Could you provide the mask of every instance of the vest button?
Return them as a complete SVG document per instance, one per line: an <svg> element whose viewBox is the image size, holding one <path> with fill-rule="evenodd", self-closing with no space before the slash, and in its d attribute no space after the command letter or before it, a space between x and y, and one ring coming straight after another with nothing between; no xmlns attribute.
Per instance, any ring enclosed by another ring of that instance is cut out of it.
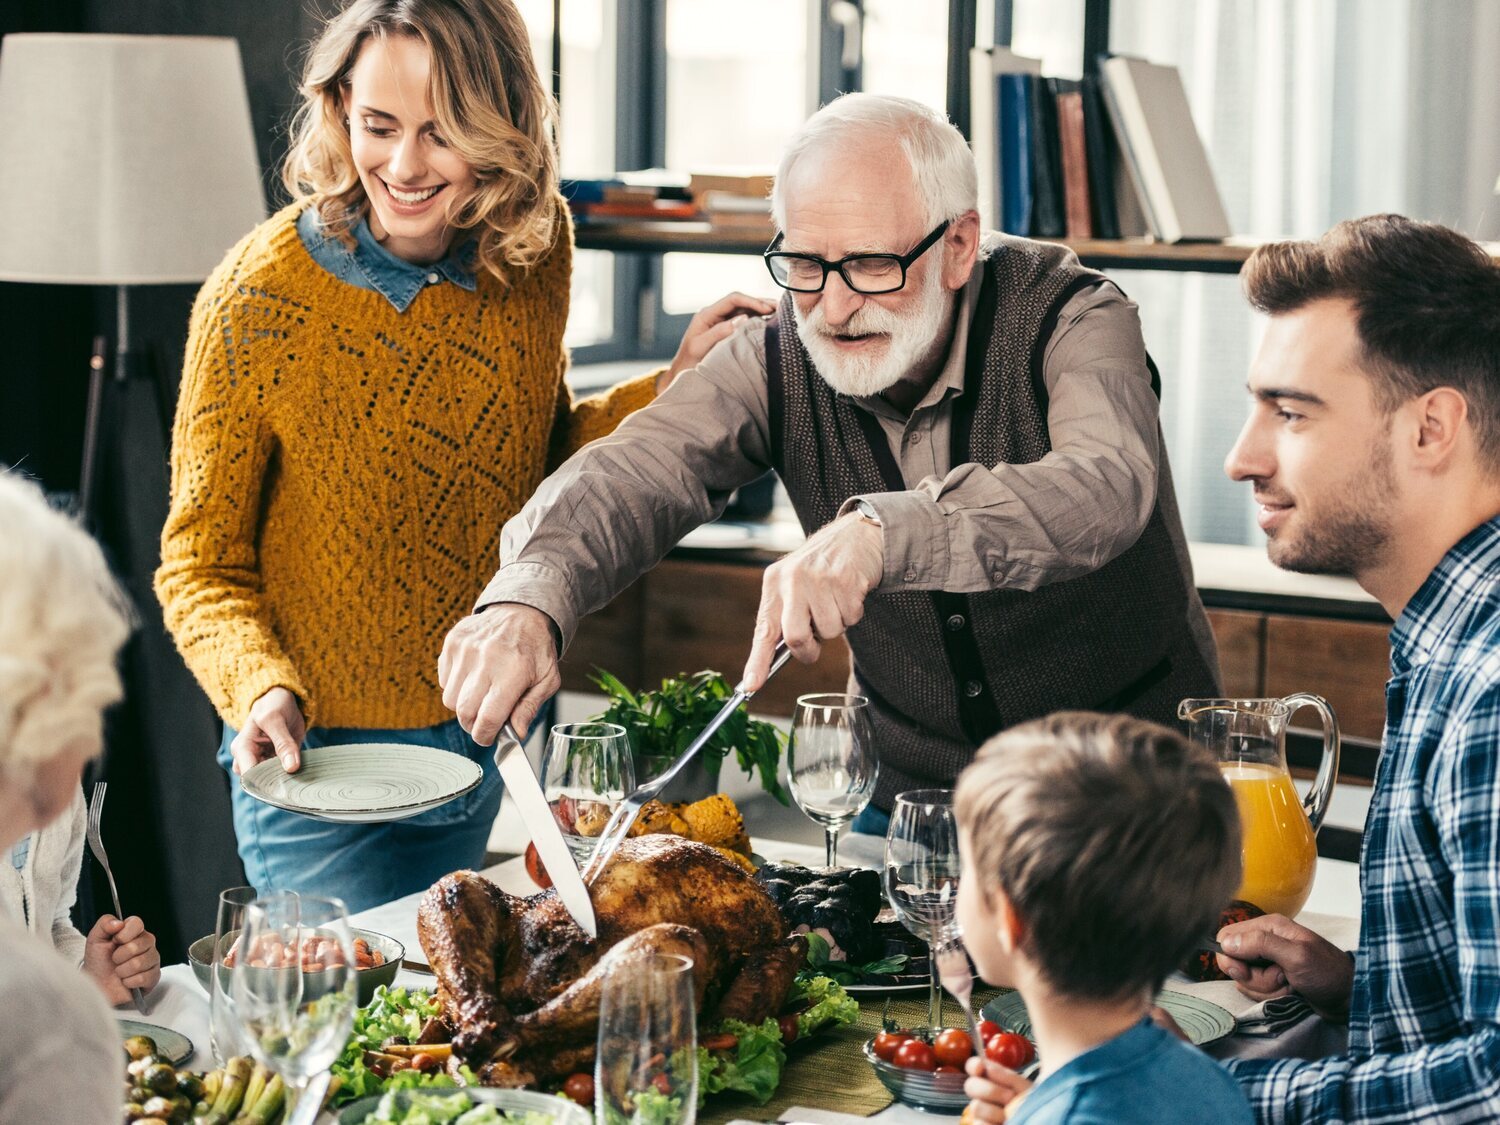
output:
<svg viewBox="0 0 1500 1125"><path fill-rule="evenodd" d="M966 624L966 619L961 614L954 614L947 618L946 625L949 630L955 632L962 630Z"/></svg>
<svg viewBox="0 0 1500 1125"><path fill-rule="evenodd" d="M922 433L918 431L914 431L907 434L907 440L909 444L915 445L920 444L923 439Z"/></svg>
<svg viewBox="0 0 1500 1125"><path fill-rule="evenodd" d="M903 580L909 583L917 581L917 573L913 570L908 570L903 575Z"/></svg>
<svg viewBox="0 0 1500 1125"><path fill-rule="evenodd" d="M983 685L977 681L967 681L964 686L964 692L965 696L972 699L978 697L983 691Z"/></svg>

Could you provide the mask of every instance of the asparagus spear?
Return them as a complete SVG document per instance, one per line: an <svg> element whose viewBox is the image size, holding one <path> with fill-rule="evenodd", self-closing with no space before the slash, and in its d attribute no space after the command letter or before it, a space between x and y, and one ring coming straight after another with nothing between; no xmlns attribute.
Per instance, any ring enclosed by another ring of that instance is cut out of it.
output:
<svg viewBox="0 0 1500 1125"><path fill-rule="evenodd" d="M269 1075L268 1069L258 1063L253 1067L246 1085L240 1106L242 1115L256 1104L265 1088Z"/></svg>
<svg viewBox="0 0 1500 1125"><path fill-rule="evenodd" d="M249 1058L241 1056L230 1059L225 1068L220 1088L209 1112L201 1121L200 1125L226 1125L240 1107L252 1070L252 1064Z"/></svg>
<svg viewBox="0 0 1500 1125"><path fill-rule="evenodd" d="M285 1098L284 1082L280 1075L272 1075L269 1081L265 1083L262 1091L256 1102L252 1104L246 1101L247 1108L235 1120L234 1125L269 1125L281 1111Z"/></svg>

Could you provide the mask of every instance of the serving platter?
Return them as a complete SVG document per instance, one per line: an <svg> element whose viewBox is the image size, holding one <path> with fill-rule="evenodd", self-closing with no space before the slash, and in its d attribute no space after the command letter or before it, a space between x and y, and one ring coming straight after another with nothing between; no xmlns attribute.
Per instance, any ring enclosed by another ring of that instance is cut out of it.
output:
<svg viewBox="0 0 1500 1125"><path fill-rule="evenodd" d="M1154 1002L1172 1017L1193 1044L1200 1046L1220 1040L1232 1034L1236 1026L1235 1016L1221 1006L1188 994L1163 990ZM1009 992L995 998L982 1007L981 1017L993 1020L1003 1028L1033 1038L1030 1018L1019 992Z"/></svg>
<svg viewBox="0 0 1500 1125"><path fill-rule="evenodd" d="M135 1036L147 1036L156 1044L158 1057L173 1067L181 1066L194 1054L194 1045L187 1037L167 1027L131 1019L117 1018L118 1032L123 1039Z"/></svg>
<svg viewBox="0 0 1500 1125"><path fill-rule="evenodd" d="M378 823L408 818L430 811L477 788L483 776L481 766L463 756L436 748L401 744L368 743L303 749L301 769L288 774L276 757L252 766L240 779L245 793L277 808L336 823Z"/></svg>

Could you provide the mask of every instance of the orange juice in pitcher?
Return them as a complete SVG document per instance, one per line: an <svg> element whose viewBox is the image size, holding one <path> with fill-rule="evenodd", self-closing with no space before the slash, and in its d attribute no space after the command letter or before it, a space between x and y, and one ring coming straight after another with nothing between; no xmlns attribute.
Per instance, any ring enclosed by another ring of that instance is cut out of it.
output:
<svg viewBox="0 0 1500 1125"><path fill-rule="evenodd" d="M1301 804L1289 775L1270 766L1246 763L1225 764L1222 771L1235 796L1241 819L1244 871L1236 898L1256 905L1267 912L1294 917L1304 905L1311 888L1316 862L1316 845L1311 823Z"/></svg>
<svg viewBox="0 0 1500 1125"><path fill-rule="evenodd" d="M1235 897L1265 911L1294 917L1308 899L1316 869L1315 835L1324 818L1337 776L1340 742L1336 717L1322 697L1301 693L1284 699L1207 699L1183 701L1177 714L1186 722L1189 737L1214 752L1236 799L1241 821L1243 878ZM1285 761L1284 738L1289 716L1304 705L1316 708L1324 719L1324 754L1318 775L1305 801L1299 799Z"/></svg>

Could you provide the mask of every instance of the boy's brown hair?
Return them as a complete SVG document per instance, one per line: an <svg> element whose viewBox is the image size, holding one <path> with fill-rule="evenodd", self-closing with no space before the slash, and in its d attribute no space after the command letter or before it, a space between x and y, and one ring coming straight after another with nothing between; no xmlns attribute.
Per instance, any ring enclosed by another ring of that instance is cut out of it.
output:
<svg viewBox="0 0 1500 1125"><path fill-rule="evenodd" d="M1257 310L1273 315L1294 311L1318 299L1344 299L1353 303L1364 354L1362 366L1373 379L1378 401L1388 413L1408 400L1440 386L1450 386L1465 396L1481 457L1491 469L1500 470L1500 302L1500 271L1484 248L1452 229L1390 213L1340 222L1316 241L1288 241L1265 244L1252 253L1241 274L1247 298Z"/></svg>
<svg viewBox="0 0 1500 1125"><path fill-rule="evenodd" d="M1153 994L1203 937L1213 932L1241 877L1240 828L1235 800L1211 753L1165 727L1123 715L1063 712L1013 728L989 740L959 778L955 798L956 817L969 842L972 865L965 877L980 880L986 894L1001 889L1025 924L1019 950L1062 995L1099 1000L1121 999L1147 989Z"/></svg>

